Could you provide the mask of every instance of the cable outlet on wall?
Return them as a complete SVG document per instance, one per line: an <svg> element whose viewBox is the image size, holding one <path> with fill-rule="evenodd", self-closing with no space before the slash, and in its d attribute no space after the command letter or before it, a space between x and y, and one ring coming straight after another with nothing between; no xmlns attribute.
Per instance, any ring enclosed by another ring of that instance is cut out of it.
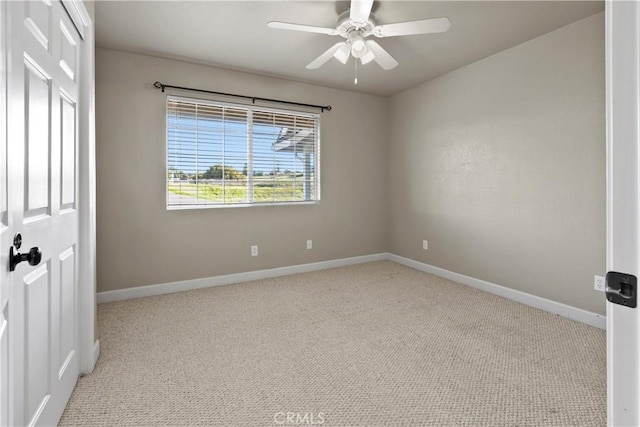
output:
<svg viewBox="0 0 640 427"><path fill-rule="evenodd" d="M256 245L252 245L251 248L251 256L258 256L258 246Z"/></svg>
<svg viewBox="0 0 640 427"><path fill-rule="evenodd" d="M428 242L427 240L423 240L423 246L422 246L424 250L428 250Z"/></svg>
<svg viewBox="0 0 640 427"><path fill-rule="evenodd" d="M604 277L595 275L594 278L594 289L598 291L605 292L605 279Z"/></svg>
<svg viewBox="0 0 640 427"><path fill-rule="evenodd" d="M312 240L307 240L306 243L306 249L308 250L312 249Z"/></svg>

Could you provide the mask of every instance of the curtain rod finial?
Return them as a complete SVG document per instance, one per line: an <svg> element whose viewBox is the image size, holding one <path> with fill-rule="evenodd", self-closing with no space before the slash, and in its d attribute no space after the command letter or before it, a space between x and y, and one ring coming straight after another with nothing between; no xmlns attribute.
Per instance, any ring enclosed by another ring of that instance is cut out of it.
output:
<svg viewBox="0 0 640 427"><path fill-rule="evenodd" d="M157 81L153 83L153 85L154 87L162 90L163 93L165 90L165 86L161 83L158 81Z"/></svg>

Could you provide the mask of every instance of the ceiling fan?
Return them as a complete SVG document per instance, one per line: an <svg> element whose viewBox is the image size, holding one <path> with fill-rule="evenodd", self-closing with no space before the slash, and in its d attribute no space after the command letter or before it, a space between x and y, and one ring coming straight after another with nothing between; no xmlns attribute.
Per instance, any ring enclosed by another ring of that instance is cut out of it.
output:
<svg viewBox="0 0 640 427"><path fill-rule="evenodd" d="M365 65L373 60L385 70L390 70L396 67L399 63L375 41L367 38L372 35L379 38L409 35L446 32L452 24L447 17L443 17L389 24L378 25L373 19L371 12L374 0L351 0L350 9L341 14L338 18L336 28L329 28L282 22L272 21L266 24L271 28L323 34L342 37L347 40L335 44L306 66L307 69L317 69L333 57L345 65L351 55Z"/></svg>

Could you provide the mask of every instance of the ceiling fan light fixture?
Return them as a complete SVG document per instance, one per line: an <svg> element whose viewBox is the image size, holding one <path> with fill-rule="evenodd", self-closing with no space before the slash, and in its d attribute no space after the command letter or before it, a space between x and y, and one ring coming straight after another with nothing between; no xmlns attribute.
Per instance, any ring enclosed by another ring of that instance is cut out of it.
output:
<svg viewBox="0 0 640 427"><path fill-rule="evenodd" d="M361 56L360 60L363 65L365 65L372 61L374 58L375 60L375 56L371 50L367 48L367 52L362 56Z"/></svg>
<svg viewBox="0 0 640 427"><path fill-rule="evenodd" d="M343 64L345 64L348 60L351 47L348 43L344 42L344 44L337 50L336 51L333 56L339 61Z"/></svg>
<svg viewBox="0 0 640 427"><path fill-rule="evenodd" d="M358 32L354 31L349 34L349 42L351 46L351 54L356 58L360 58L367 53L368 50L364 39Z"/></svg>

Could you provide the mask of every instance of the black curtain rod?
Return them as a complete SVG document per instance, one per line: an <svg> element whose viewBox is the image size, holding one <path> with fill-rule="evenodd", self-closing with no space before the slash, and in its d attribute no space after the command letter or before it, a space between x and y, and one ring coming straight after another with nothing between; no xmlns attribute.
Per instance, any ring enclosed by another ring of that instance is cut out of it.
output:
<svg viewBox="0 0 640 427"><path fill-rule="evenodd" d="M212 94L226 96L248 99L252 100L252 104L256 102L256 100L263 101L285 104L301 106L307 107L318 108L323 112L326 110L329 111L332 109L331 105L326 105L326 106L302 103L293 102L274 99L250 96L227 93L193 88L170 85L157 81L152 85L156 88L160 89L165 93L165 88L169 88L183 90L199 92Z"/></svg>

